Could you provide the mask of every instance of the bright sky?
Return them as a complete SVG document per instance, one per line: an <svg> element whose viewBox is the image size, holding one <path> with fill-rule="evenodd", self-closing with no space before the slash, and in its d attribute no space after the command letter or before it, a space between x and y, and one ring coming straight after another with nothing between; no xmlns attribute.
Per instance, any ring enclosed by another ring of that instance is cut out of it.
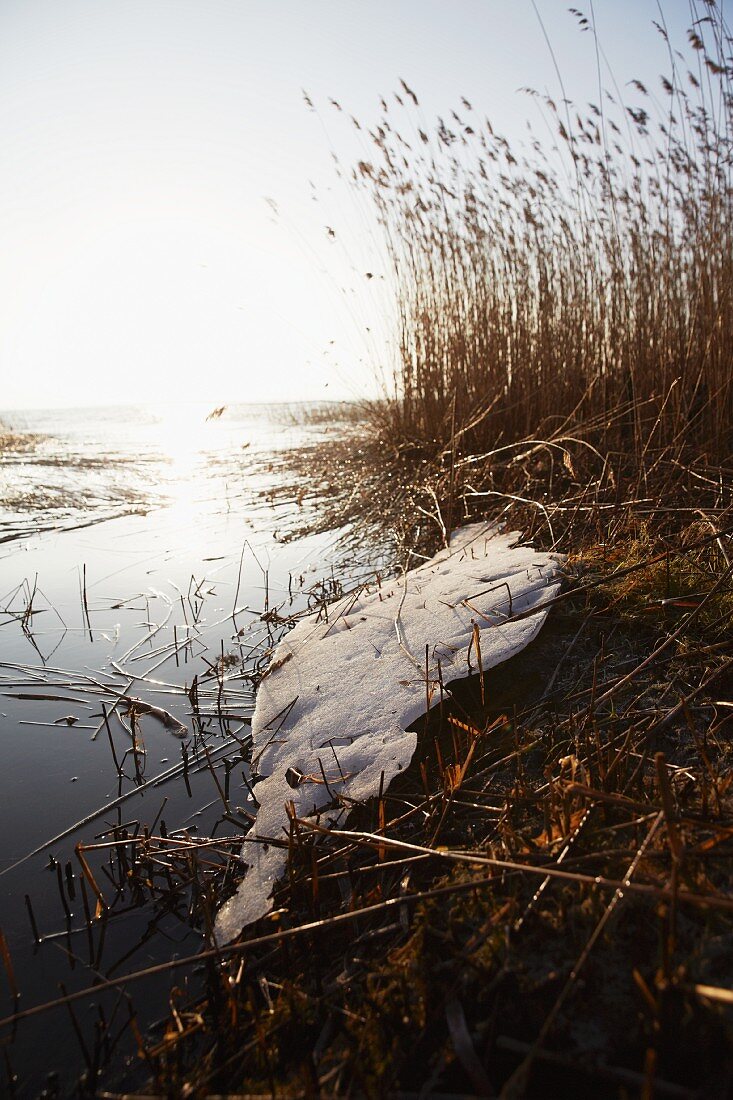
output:
<svg viewBox="0 0 733 1100"><path fill-rule="evenodd" d="M305 110L302 87L320 106L332 95L366 124L377 120L379 95L389 96L402 77L418 92L425 121L449 112L463 94L508 137L520 136L534 108L517 90L525 84L559 94L553 64L530 0L1 0L0 16L0 409L165 400L256 401L349 397L375 388L364 329L380 326L379 295L339 289L361 287L370 234L357 205L336 185L330 147L349 163L363 153L325 105L321 116ZM662 44L650 24L660 14L655 0L594 0L600 38L620 86L635 76L651 83L666 66ZM536 0L569 93L576 100L597 99L593 46L559 0ZM660 0L665 19L680 46L689 20L688 0ZM274 219L265 197L276 200L281 217ZM337 227L340 240L330 243L325 226ZM320 200L314 203L309 181L316 183Z"/></svg>

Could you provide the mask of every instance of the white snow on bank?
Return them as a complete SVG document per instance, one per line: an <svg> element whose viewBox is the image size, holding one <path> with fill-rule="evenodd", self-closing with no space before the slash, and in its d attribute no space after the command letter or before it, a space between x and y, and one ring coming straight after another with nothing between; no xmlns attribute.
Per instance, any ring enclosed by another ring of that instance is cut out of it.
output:
<svg viewBox="0 0 733 1100"><path fill-rule="evenodd" d="M378 795L382 774L384 787L411 762L418 736L404 729L426 711L426 649L428 645L428 676L435 703L439 661L444 684L477 672L476 647L469 652L475 622L480 630L481 663L484 671L507 660L533 640L547 616L546 609L515 622L507 619L546 602L559 592L561 557L516 545L519 536L479 524L454 533L450 547L399 578L348 596L329 608L327 622L322 614L302 620L276 648L270 670L259 686L253 723L253 767L263 778L254 789L261 808L241 852L249 866L236 894L224 904L216 919L216 938L223 944L271 909L270 894L287 866L287 848L267 843L268 839L285 840L290 828L285 805L292 802L300 819L321 814L321 824L331 824L344 812L343 805Z"/></svg>

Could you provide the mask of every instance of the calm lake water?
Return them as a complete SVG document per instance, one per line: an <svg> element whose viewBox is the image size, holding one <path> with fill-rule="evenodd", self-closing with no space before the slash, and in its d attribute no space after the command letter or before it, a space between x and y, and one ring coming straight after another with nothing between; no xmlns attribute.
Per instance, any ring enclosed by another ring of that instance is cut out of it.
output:
<svg viewBox="0 0 733 1100"><path fill-rule="evenodd" d="M203 937L175 914L157 918L153 936L146 907L128 907L88 936L81 911L80 868L73 849L124 823L132 830L162 819L169 833L180 829L192 837L237 831L221 819L222 801L201 747L206 744L220 778L226 763L239 758L253 704L249 674L282 628L262 619L263 608L282 605L286 614L303 608L337 559L334 534L283 542L278 534L292 522L295 505L268 503L267 492L279 483L283 451L319 440L336 427L278 407L237 406L208 421L206 407L173 407L0 413L5 429L39 434L32 447L18 447L0 460L0 926L7 941L22 1009L57 997L61 981L68 990L90 986L97 976L129 972L201 947ZM0 1032L19 1096L71 1094L85 1055L65 1007ZM163 709L185 728L175 730L148 714L138 720L144 748L135 763L123 696ZM138 986L134 1002L142 1027L166 1012L168 982ZM92 1035L101 1005L107 1015L121 1011L118 994L78 1003L75 1014L83 1037ZM138 1059L128 1035L122 1038L114 1066L120 1081ZM16 1005L4 968L0 968L0 1016L8 1016ZM101 706L108 708L113 745L126 775L119 780ZM190 754L190 794L181 779L182 743ZM244 782L236 781L231 799L251 811ZM29 895L42 942L35 945L25 897ZM197 719L188 692L195 675L200 686Z"/></svg>

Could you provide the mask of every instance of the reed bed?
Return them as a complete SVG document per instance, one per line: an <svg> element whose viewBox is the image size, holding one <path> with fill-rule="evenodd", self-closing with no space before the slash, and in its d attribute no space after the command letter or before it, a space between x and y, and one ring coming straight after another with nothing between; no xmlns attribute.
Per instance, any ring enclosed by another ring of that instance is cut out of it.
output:
<svg viewBox="0 0 733 1100"><path fill-rule="evenodd" d="M419 493L418 507L434 515L439 533L480 510L498 512L515 497L530 497L536 508L565 502L584 515L597 504L618 507L631 500L678 507L706 477L720 483L723 503L731 470L733 251L733 99L730 32L718 3L692 3L687 49L669 41L662 14L656 28L668 51L669 67L654 88L635 81L621 92L599 67L597 101L581 107L569 101L561 79L556 98L526 90L546 137L513 146L466 100L433 126L425 119L416 93L403 82L371 129L354 120L364 144L363 158L350 170L341 168L359 199L378 213L385 278L393 306L395 365L384 399L365 406L372 433L363 433L360 445L387 474L367 492L382 510L391 483ZM589 49L602 56L592 19L575 12ZM350 457L334 452L348 479Z"/></svg>
<svg viewBox="0 0 733 1100"><path fill-rule="evenodd" d="M604 454L623 452L637 469L650 467L650 457L702 456L716 463L730 456L733 238L731 38L720 7L712 2L694 5L687 56L677 55L662 23L656 27L669 48L670 69L654 90L635 80L630 103L599 87L598 102L580 108L566 100L531 92L553 137L550 144L532 138L528 147L514 148L466 100L444 120L424 129L416 94L404 84L397 98L407 118L395 118L394 102L370 136L373 156L356 165L352 180L376 204L391 264L398 322L398 357L394 397L385 411L385 430L418 446L457 444L471 454L528 438L551 439L575 434ZM592 24L578 13L581 24L595 34Z"/></svg>

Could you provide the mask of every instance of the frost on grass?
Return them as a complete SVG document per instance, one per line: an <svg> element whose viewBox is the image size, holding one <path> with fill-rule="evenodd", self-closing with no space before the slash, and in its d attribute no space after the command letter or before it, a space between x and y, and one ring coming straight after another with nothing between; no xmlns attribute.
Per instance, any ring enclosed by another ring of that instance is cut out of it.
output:
<svg viewBox="0 0 733 1100"><path fill-rule="evenodd" d="M218 941L226 942L270 910L272 890L287 865L287 847L281 846L290 829L286 805L292 803L298 818L311 817L328 826L337 822L352 803L377 795L412 760L418 735L405 729L426 711L426 645L428 690L435 698L439 663L444 684L477 671L477 647L472 645L475 624L479 629L481 666L484 671L509 659L533 640L546 618L547 609L517 620L516 616L546 602L559 591L561 559L517 544L518 535L475 524L454 534L449 548L395 580L370 585L328 608L328 621L320 614L301 621L276 648L270 668L259 687L253 721L253 767L262 778L255 788L260 810L241 852L248 866L237 892L221 909L215 922Z"/></svg>

